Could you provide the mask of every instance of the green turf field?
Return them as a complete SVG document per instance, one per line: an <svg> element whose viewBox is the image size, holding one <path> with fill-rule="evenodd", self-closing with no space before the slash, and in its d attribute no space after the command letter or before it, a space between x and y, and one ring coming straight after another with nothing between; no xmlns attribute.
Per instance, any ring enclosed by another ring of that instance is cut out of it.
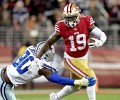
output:
<svg viewBox="0 0 120 100"><path fill-rule="evenodd" d="M17 100L49 100L48 94L34 94L30 95L32 94L22 95L18 95L17 93ZM120 94L97 94L97 100L120 100ZM74 94L70 95L60 100L88 100L87 97L87 95L85 94Z"/></svg>
<svg viewBox="0 0 120 100"><path fill-rule="evenodd" d="M41 89L25 90L17 90L19 89L15 90L15 95L16 93L17 100L49 100L49 94L52 92L56 92L60 90L61 89ZM97 100L120 100L120 88L100 88L98 92L97 93ZM65 97L62 99L60 100L88 100L87 96L86 91L85 89L81 89L80 91L66 97Z"/></svg>

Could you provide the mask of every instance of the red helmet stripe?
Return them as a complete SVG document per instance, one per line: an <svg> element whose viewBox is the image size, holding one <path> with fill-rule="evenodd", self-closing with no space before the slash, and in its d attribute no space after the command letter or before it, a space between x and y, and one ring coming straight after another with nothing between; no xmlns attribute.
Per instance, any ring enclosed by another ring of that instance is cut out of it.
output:
<svg viewBox="0 0 120 100"><path fill-rule="evenodd" d="M70 14L72 10L72 5L74 4L71 4L70 7Z"/></svg>
<svg viewBox="0 0 120 100"><path fill-rule="evenodd" d="M67 6L67 12L68 14L69 3Z"/></svg>
<svg viewBox="0 0 120 100"><path fill-rule="evenodd" d="M69 5L68 3L67 10L67 14L68 12L71 13L71 9L72 5L71 2Z"/></svg>

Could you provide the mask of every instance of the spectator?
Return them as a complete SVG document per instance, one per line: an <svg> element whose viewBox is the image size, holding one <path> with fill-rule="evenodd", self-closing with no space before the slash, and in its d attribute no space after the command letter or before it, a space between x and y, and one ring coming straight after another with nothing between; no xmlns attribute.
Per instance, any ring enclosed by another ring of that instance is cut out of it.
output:
<svg viewBox="0 0 120 100"><path fill-rule="evenodd" d="M48 0L32 0L34 5L34 9L33 14L37 15L39 12L44 12L46 8L46 5Z"/></svg>
<svg viewBox="0 0 120 100"><path fill-rule="evenodd" d="M7 11L3 11L2 14L1 23L0 21L0 26L9 27L10 27L12 23L11 24L11 20L10 13Z"/></svg>
<svg viewBox="0 0 120 100"><path fill-rule="evenodd" d="M106 4L108 8L108 9L112 7L115 2L119 4L120 6L120 0L104 0L104 1Z"/></svg>
<svg viewBox="0 0 120 100"><path fill-rule="evenodd" d="M28 33L33 29L35 29L39 30L39 25L38 24L36 15L33 15L29 16L30 17L26 20L25 25L25 32Z"/></svg>
<svg viewBox="0 0 120 100"><path fill-rule="evenodd" d="M31 36L34 37L33 34L31 33L32 30L36 30L39 31L39 26L37 21L37 18L36 15L31 15L29 18L29 19L26 20L26 22L25 22L25 26L24 26L24 39L25 39L25 41L29 41L31 43L30 41L33 41L33 40L30 40L31 39ZM39 39L39 35L37 39ZM37 32L39 34L39 32ZM34 40L34 41L36 41ZM32 35L31 35L32 34ZM35 34L36 35L36 34Z"/></svg>
<svg viewBox="0 0 120 100"><path fill-rule="evenodd" d="M21 26L22 25L23 25L25 21L29 16L29 13L26 7L24 7L24 2L19 0L20 1L17 1L14 8L13 9L13 20L18 20Z"/></svg>
<svg viewBox="0 0 120 100"><path fill-rule="evenodd" d="M40 32L40 38L41 40L45 40L45 39L49 37L47 36L49 36L52 31L53 33L53 26L51 20L48 19L44 14L45 13L39 13L38 16L38 21Z"/></svg>
<svg viewBox="0 0 120 100"><path fill-rule="evenodd" d="M13 50L13 58L16 57L18 50L19 47L24 43L24 39L23 30L20 24L17 19L14 19L13 22L13 24L11 28L11 33L10 31L12 38L11 36Z"/></svg>
<svg viewBox="0 0 120 100"><path fill-rule="evenodd" d="M118 0L114 0L112 7L109 9L110 20L110 24L120 24L120 5Z"/></svg>
<svg viewBox="0 0 120 100"><path fill-rule="evenodd" d="M59 7L58 2L58 0L47 0L46 5L45 14L48 18L48 20L49 18L54 25L54 10L58 8Z"/></svg>
<svg viewBox="0 0 120 100"><path fill-rule="evenodd" d="M9 6L7 1L3 1L5 2L2 2L1 14L0 21L1 19L0 24L0 26L3 26L10 27L12 23L11 22L11 12L8 7Z"/></svg>
<svg viewBox="0 0 120 100"><path fill-rule="evenodd" d="M63 11L65 5L69 3L68 0L58 0L58 4L59 8Z"/></svg>
<svg viewBox="0 0 120 100"><path fill-rule="evenodd" d="M83 14L90 15L94 18L95 21L97 26L108 25L108 18L109 16L106 10L104 9L102 4L97 0L92 0L88 2L90 3L89 4L88 9L84 10Z"/></svg>
<svg viewBox="0 0 120 100"><path fill-rule="evenodd" d="M89 0L69 0L69 2L77 4L80 8L82 12L83 11L86 10L89 6ZM90 0L90 1L91 1L92 0Z"/></svg>
<svg viewBox="0 0 120 100"><path fill-rule="evenodd" d="M63 19L62 14L62 10L60 9L55 9L54 16L55 20L54 24L58 21L62 20Z"/></svg>
<svg viewBox="0 0 120 100"><path fill-rule="evenodd" d="M28 37L27 35L28 41L31 45L36 45L37 41L38 43L39 35L39 31L35 29L32 29L29 33Z"/></svg>
<svg viewBox="0 0 120 100"><path fill-rule="evenodd" d="M25 4L26 9L27 8L30 15L36 14L35 11L36 11L33 0L24 0Z"/></svg>
<svg viewBox="0 0 120 100"><path fill-rule="evenodd" d="M8 7L11 11L14 7L16 2L17 1L19 0L7 0L9 5Z"/></svg>

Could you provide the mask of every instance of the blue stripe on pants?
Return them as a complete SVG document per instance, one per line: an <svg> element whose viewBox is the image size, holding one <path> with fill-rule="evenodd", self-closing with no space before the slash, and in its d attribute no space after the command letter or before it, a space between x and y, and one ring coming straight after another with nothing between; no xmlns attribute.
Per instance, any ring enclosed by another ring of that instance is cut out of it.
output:
<svg viewBox="0 0 120 100"><path fill-rule="evenodd" d="M3 100L8 100L6 95L5 90L7 85L4 81L1 86L1 94L3 98Z"/></svg>

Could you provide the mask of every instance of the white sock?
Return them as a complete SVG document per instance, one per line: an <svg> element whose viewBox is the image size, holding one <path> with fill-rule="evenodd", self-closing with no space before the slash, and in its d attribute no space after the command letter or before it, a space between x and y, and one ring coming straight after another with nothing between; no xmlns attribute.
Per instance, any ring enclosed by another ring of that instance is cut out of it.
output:
<svg viewBox="0 0 120 100"><path fill-rule="evenodd" d="M89 100L96 100L96 96L95 85L93 86L87 87L87 92Z"/></svg>
<svg viewBox="0 0 120 100"><path fill-rule="evenodd" d="M57 91L57 95L59 99L63 97L71 94L77 91L79 91L79 88L72 86L68 86L68 85L64 87L63 88L63 89L58 92Z"/></svg>

